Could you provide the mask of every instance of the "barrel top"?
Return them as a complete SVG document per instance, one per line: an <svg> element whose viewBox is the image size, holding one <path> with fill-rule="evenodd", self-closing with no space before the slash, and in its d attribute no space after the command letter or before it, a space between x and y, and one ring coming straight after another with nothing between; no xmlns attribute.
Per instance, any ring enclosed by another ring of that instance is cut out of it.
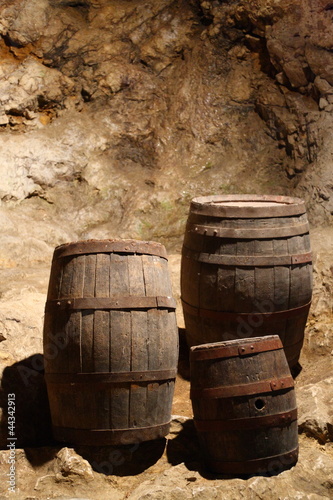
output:
<svg viewBox="0 0 333 500"><path fill-rule="evenodd" d="M298 198L284 196L264 195L218 195L198 197L192 199L190 212L202 215L207 215L215 217L231 217L254 218L282 217L302 214L306 212L304 201Z"/></svg>
<svg viewBox="0 0 333 500"><path fill-rule="evenodd" d="M199 345L190 348L190 355L191 361L213 359L223 358L255 354L273 350L282 349L283 347L282 343L278 335L269 335L269 336L246 338Z"/></svg>
<svg viewBox="0 0 333 500"><path fill-rule="evenodd" d="M93 239L67 243L60 245L55 248L53 258L56 259L70 256L87 254L108 253L139 254L153 255L161 257L167 260L167 255L165 247L161 244L156 242L127 239L105 239L101 240Z"/></svg>

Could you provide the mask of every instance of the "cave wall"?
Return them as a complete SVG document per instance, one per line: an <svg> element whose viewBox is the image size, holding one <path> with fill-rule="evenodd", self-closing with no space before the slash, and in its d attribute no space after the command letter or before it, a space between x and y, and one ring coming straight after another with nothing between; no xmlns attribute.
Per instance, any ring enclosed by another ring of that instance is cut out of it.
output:
<svg viewBox="0 0 333 500"><path fill-rule="evenodd" d="M14 228L4 260L14 251L25 253L15 229L22 218L38 222L28 231L34 253L39 254L39 248L82 237L129 237L159 240L171 248L179 249L190 198L196 195L240 192L294 194L305 197L311 220L316 225L330 223L332 210L331 138L333 95L333 57L330 51L332 10L328 2L309 0L300 3L295 1L192 1L28 0L2 1L0 9L0 128L2 224Z"/></svg>

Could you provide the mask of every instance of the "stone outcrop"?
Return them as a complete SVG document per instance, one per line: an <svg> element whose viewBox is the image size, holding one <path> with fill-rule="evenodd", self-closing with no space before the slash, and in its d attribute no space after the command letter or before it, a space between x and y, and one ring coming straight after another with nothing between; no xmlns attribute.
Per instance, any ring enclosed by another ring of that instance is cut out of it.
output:
<svg viewBox="0 0 333 500"><path fill-rule="evenodd" d="M333 412L332 408L333 396L331 387L333 380L331 376L315 384L310 384L303 387L299 390L298 397L301 417L299 421L300 429L309 435L316 438L320 443L324 443L328 441L333 441Z"/></svg>
<svg viewBox="0 0 333 500"><path fill-rule="evenodd" d="M0 9L0 53L2 60L0 78L0 147L6 155L1 167L10 169L0 191L2 200L21 200L33 196L42 196L63 181L80 180L83 199L98 191L102 199L110 201L111 193L131 204L125 190L132 189L132 178L141 178L140 188L130 214L119 205L115 209L119 219L131 219L128 231L149 238L160 237L164 228L156 228L156 220L163 219L164 203L179 203L176 212L184 216L189 198L198 192L270 191L277 182L281 193L295 192L305 196L312 219L324 223L331 219L331 179L327 162L331 149L331 122L332 72L329 31L331 10L328 3L307 1L296 7L291 0L282 5L276 1L225 2L211 1L174 2L165 0L149 3L113 1L57 2L17 0L3 3ZM166 240L181 233L174 222ZM14 131L16 142L7 147ZM320 26L320 37L312 26ZM256 174L255 188L251 181ZM161 198L161 186L166 193ZM141 225L136 222L141 215Z"/></svg>

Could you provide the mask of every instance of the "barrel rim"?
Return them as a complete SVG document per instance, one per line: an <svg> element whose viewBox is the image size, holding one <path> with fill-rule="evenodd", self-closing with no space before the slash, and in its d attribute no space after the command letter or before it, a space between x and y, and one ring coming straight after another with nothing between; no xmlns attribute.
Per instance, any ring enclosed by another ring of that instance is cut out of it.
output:
<svg viewBox="0 0 333 500"><path fill-rule="evenodd" d="M305 204L301 198L278 195L267 195L245 194L225 195L221 195L201 196L193 198L191 202L190 211L192 213L200 214L218 217L266 218L296 215L306 213ZM276 206L268 206L263 210L264 207L246 206L239 207L235 206L228 206L228 202L253 202L257 201L264 202L266 201L276 203ZM220 204L224 202L226 204Z"/></svg>
<svg viewBox="0 0 333 500"><path fill-rule="evenodd" d="M245 344L262 343L267 343L276 342L280 341L281 345L282 345L279 335L275 334L274 335L270 335L247 338L242 338L222 341L211 343L207 343L194 346L193 345L190 349L191 354L193 352L205 350L205 351L222 347L231 347Z"/></svg>
<svg viewBox="0 0 333 500"><path fill-rule="evenodd" d="M168 260L166 249L162 244L157 242L131 239L91 239L74 241L62 244L55 247L53 257L55 259L63 258L63 257L88 254L105 253L116 253L150 255L161 257Z"/></svg>

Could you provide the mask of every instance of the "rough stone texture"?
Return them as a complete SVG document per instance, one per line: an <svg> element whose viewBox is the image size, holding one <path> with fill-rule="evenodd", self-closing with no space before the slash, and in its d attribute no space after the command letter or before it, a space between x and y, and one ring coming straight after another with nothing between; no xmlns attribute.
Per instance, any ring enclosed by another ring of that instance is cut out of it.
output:
<svg viewBox="0 0 333 500"><path fill-rule="evenodd" d="M120 231L125 219L129 225L122 231L147 238L162 238L176 245L181 233L179 220L184 216L189 198L198 193L247 191L270 192L277 183L281 193L294 192L306 197L310 215L316 223L330 222L332 182L329 161L331 149L332 65L330 61L330 10L327 3L306 1L297 6L290 0L282 5L279 1L195 2L163 0L145 3L120 1L54 2L17 0L3 3L0 9L1 58L0 147L4 160L1 169L9 169L0 188L1 200L22 200L32 196L52 198L52 191L65 180L82 183L76 203L89 203L92 195L98 193L100 202L118 198L116 231ZM12 131L27 132L23 137L12 139ZM89 218L82 223L90 228L95 222ZM319 36L312 26L318 26ZM170 205L178 205L175 211Z"/></svg>
<svg viewBox="0 0 333 500"><path fill-rule="evenodd" d="M332 5L326 1L239 0L235 1L109 0L2 0L0 9L0 227L2 235L0 253L0 302L1 432L0 473L4 478L8 471L6 393L17 393L17 495L18 499L71 498L93 499L236 498L262 499L279 498L319 499L331 497L333 485L332 412L333 318L332 227L333 201L332 152L333 112ZM203 469L193 424L189 392L188 355L184 341L179 285L180 250L190 199L196 195L245 192L299 195L305 199L311 223L311 237L314 254L314 295L301 358L302 370L296 381L300 436L300 459L295 468L272 477L256 477L245 480L210 477ZM175 417L169 439L118 449L73 449L53 443L43 370L42 349L43 312L53 249L58 244L83 238L149 238L167 245L182 346L173 409ZM5 499L9 494L2 480L0 494Z"/></svg>
<svg viewBox="0 0 333 500"><path fill-rule="evenodd" d="M324 443L329 440L333 441L333 399L332 388L333 378L329 377L316 384L310 384L301 388L298 393L298 398L301 418L299 420L300 429L309 435L315 437L319 442Z"/></svg>

